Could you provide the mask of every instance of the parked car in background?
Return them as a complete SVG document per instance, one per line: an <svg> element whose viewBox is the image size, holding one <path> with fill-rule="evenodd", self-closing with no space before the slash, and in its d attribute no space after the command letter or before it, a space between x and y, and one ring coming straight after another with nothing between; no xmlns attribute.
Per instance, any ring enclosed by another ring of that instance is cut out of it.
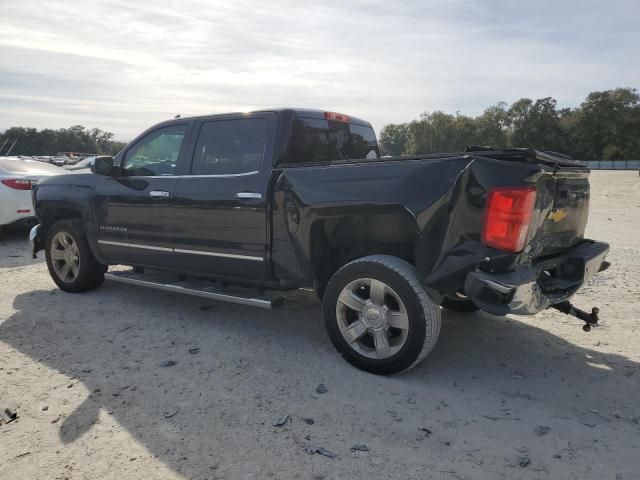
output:
<svg viewBox="0 0 640 480"><path fill-rule="evenodd" d="M41 178L65 173L64 169L53 165L33 160L16 157L0 157L0 228L11 225L18 226L22 225L29 226L36 223L31 197L31 187Z"/></svg>
<svg viewBox="0 0 640 480"><path fill-rule="evenodd" d="M94 165L96 156L89 156L72 165L68 165L64 167L67 170L73 171L78 170L88 170Z"/></svg>

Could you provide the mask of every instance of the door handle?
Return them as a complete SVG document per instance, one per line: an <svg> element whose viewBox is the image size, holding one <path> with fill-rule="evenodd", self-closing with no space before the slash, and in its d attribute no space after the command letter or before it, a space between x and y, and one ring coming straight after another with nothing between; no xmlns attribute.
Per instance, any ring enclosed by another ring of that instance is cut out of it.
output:
<svg viewBox="0 0 640 480"><path fill-rule="evenodd" d="M263 198L261 193L253 192L237 192L235 195L236 198L241 199L259 199Z"/></svg>
<svg viewBox="0 0 640 480"><path fill-rule="evenodd" d="M149 192L149 196L154 197L169 197L170 195L170 193L166 191L165 191L154 190Z"/></svg>

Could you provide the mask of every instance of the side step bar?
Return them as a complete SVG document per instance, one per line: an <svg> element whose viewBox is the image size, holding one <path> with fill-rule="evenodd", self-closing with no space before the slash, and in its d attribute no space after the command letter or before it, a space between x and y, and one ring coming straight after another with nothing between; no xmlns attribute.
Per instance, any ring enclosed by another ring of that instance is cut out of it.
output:
<svg viewBox="0 0 640 480"><path fill-rule="evenodd" d="M162 272L146 273L141 273L133 271L117 271L105 273L105 279L127 284L148 287L175 293L178 293L201 297L213 300L226 302L267 309L271 309L281 306L285 300L280 296L271 297L265 294L260 294L248 288L229 286L224 286L217 282L196 279L178 280L175 275Z"/></svg>

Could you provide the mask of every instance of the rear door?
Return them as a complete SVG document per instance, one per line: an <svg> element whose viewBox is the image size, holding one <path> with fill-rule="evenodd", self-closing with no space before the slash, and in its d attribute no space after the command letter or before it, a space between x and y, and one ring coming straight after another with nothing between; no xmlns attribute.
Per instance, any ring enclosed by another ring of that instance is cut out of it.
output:
<svg viewBox="0 0 640 480"><path fill-rule="evenodd" d="M265 265L267 246L267 197L277 125L277 115L268 113L218 116L202 120L196 126L197 133L191 153L192 162L189 174L178 178L175 188L174 201L174 246L179 270L193 274L200 274L242 279L261 280L265 278Z"/></svg>
<svg viewBox="0 0 640 480"><path fill-rule="evenodd" d="M98 244L102 255L111 262L147 266L163 269L176 269L176 260L173 251L173 230L172 215L173 195L180 163L184 162L187 140L192 125L187 122L159 128L148 133L123 153L121 175L114 177L100 175L97 181L94 202Z"/></svg>

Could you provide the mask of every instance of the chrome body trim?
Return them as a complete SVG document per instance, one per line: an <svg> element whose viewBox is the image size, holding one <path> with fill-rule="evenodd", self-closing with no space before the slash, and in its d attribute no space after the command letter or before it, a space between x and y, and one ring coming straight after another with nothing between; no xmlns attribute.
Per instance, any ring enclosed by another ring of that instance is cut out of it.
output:
<svg viewBox="0 0 640 480"><path fill-rule="evenodd" d="M164 247L160 247L147 245L122 242L103 240L96 241L100 244L116 246L121 246L133 248L137 248L151 250L160 251L173 252L173 248Z"/></svg>
<svg viewBox="0 0 640 480"><path fill-rule="evenodd" d="M181 253L199 255L211 256L231 258L242 259L246 260L259 261L263 261L263 257L245 255L233 254L222 253L218 252L202 251L196 250L180 249L174 248L174 253Z"/></svg>
<svg viewBox="0 0 640 480"><path fill-rule="evenodd" d="M238 259L264 262L263 257L246 255L232 254L217 252L195 250L171 248L169 247L161 247L141 244L104 240L98 240L98 244L136 248L167 252L188 254L209 256Z"/></svg>

